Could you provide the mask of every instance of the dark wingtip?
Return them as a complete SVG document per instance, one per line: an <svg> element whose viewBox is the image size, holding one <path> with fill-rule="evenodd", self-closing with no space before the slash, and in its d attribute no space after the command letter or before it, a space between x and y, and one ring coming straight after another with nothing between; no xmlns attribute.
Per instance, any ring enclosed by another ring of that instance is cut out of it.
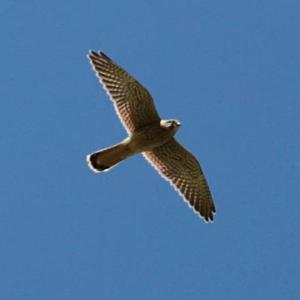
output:
<svg viewBox="0 0 300 300"><path fill-rule="evenodd" d="M99 56L99 55L96 51L92 50L90 50L89 53L89 55L94 56Z"/></svg>
<svg viewBox="0 0 300 300"><path fill-rule="evenodd" d="M111 61L111 59L103 52L101 51L99 52L100 56L101 56L107 60Z"/></svg>
<svg viewBox="0 0 300 300"><path fill-rule="evenodd" d="M211 204L210 209L203 214L202 215L202 216L204 219L206 223L213 223L214 219L214 216L216 212L216 210L213 202L211 202Z"/></svg>
<svg viewBox="0 0 300 300"><path fill-rule="evenodd" d="M89 50L88 54L87 55L88 58L90 59L100 57L106 60L107 61L111 61L111 60L104 52L100 51Z"/></svg>
<svg viewBox="0 0 300 300"><path fill-rule="evenodd" d="M202 216L204 219L206 223L212 223L213 221L213 215L211 214L203 216Z"/></svg>
<svg viewBox="0 0 300 300"><path fill-rule="evenodd" d="M216 209L214 203L212 201L212 205L211 209L213 213L216 213Z"/></svg>
<svg viewBox="0 0 300 300"><path fill-rule="evenodd" d="M215 209L214 205L212 203L212 207L206 211L201 211L199 210L198 212L200 216L204 221L206 223L213 223L214 219L214 215L216 210Z"/></svg>

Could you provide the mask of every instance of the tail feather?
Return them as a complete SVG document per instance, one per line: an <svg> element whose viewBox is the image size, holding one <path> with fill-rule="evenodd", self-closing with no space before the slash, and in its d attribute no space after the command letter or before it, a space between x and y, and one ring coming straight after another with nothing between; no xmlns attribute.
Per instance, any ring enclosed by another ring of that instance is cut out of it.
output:
<svg viewBox="0 0 300 300"><path fill-rule="evenodd" d="M128 147L128 143L124 142L120 143L111 147L100 150L87 156L87 161L90 168L95 172L100 172L107 171L118 164L125 159L130 156L134 154L130 148Z"/></svg>

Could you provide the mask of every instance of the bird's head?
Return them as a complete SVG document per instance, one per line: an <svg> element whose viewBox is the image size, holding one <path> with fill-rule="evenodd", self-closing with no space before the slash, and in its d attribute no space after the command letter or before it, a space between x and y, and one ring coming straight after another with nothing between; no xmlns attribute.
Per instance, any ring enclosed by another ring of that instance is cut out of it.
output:
<svg viewBox="0 0 300 300"><path fill-rule="evenodd" d="M181 124L180 123L179 121L174 119L169 119L171 120L161 120L160 125L161 123L161 127L163 127L175 133L179 128Z"/></svg>

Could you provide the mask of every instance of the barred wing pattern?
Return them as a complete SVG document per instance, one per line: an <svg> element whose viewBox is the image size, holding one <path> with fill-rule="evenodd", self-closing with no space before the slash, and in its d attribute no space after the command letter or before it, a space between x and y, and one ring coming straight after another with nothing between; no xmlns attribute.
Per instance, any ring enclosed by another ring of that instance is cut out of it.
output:
<svg viewBox="0 0 300 300"><path fill-rule="evenodd" d="M211 194L205 178L200 166L196 158L173 138L170 141L163 145L155 148L151 151L143 153L145 157L156 170L167 180L168 180L179 193L189 204L193 208L195 212L200 214L207 222L213 221L213 214L215 213L215 209Z"/></svg>
<svg viewBox="0 0 300 300"><path fill-rule="evenodd" d="M160 118L156 109L152 98L149 92L137 81L128 73L116 64L107 56L101 52L90 51L88 57L104 88L107 92L114 104L117 113L128 133L132 133L137 129L151 123L159 122Z"/></svg>

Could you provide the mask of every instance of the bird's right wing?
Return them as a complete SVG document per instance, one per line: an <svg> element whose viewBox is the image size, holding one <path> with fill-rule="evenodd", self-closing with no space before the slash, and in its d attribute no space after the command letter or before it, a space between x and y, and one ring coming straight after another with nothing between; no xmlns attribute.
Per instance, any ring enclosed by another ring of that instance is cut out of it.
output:
<svg viewBox="0 0 300 300"><path fill-rule="evenodd" d="M208 185L200 166L196 158L173 138L170 141L163 145L155 148L151 151L145 152L143 153L145 157L156 170L167 180L168 180L179 193L189 204L193 208L195 212L199 214L208 222L213 220L213 215L216 211Z"/></svg>
<svg viewBox="0 0 300 300"><path fill-rule="evenodd" d="M114 104L116 111L128 133L133 133L136 129L160 120L160 118L157 112L152 98L149 92L127 72L115 63L108 57L104 53L100 52L90 51L88 57L92 65L104 88L107 92Z"/></svg>

